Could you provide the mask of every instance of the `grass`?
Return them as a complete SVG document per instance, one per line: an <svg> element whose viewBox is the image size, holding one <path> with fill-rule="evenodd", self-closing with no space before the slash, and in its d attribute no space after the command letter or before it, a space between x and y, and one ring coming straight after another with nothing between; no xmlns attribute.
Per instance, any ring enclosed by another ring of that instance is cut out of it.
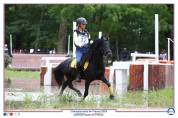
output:
<svg viewBox="0 0 178 118"><path fill-rule="evenodd" d="M36 101L32 101L32 96L26 95L25 94L24 101L6 101L5 104L7 110L19 110L17 109L24 110L30 110L39 109L43 110L60 109L89 109L102 109L100 108L108 109L127 108L167 108L174 107L173 98L173 89L171 88L166 88L168 89L164 89L155 91L149 91L148 94L146 92L140 91L130 91L121 98L116 96L115 100L110 100L108 96L102 96L98 98L95 96L91 97L91 95L84 101L80 101L81 98L80 98L75 95L70 93L66 93L62 96L58 96L56 95L52 96L40 95Z"/></svg>
<svg viewBox="0 0 178 118"><path fill-rule="evenodd" d="M11 79L9 80L14 79L39 79L40 73L39 71L20 71L8 69L5 69L5 78L7 79Z"/></svg>
<svg viewBox="0 0 178 118"><path fill-rule="evenodd" d="M172 88L166 88L166 89L147 91L149 92L139 91L128 91L122 98L117 96L117 94L115 100L110 100L108 96L102 96L98 98L95 96L91 97L91 93L89 92L90 99L86 99L85 101L80 101L81 98L77 97L77 95L72 93L67 93L67 92L62 96L57 96L57 94L56 94L52 96L47 96L44 94L38 96L37 100L33 101L31 96L26 94L24 98L24 101L5 101L5 109L10 110L19 110L17 109L24 110L31 110L40 109L44 110L59 109L83 109L88 108L92 109L101 108L111 109L122 108L149 108L147 107L156 108L167 108L174 107L174 92ZM7 69L5 69L5 79L6 77L8 84L13 79L39 79L39 75L40 75L39 71L18 71Z"/></svg>
<svg viewBox="0 0 178 118"><path fill-rule="evenodd" d="M168 89L164 89L156 91L150 91L148 97L149 101L148 99L148 104L153 107L159 106L162 107L168 107L166 106L171 107L173 107L174 101L174 92L172 88L166 88Z"/></svg>

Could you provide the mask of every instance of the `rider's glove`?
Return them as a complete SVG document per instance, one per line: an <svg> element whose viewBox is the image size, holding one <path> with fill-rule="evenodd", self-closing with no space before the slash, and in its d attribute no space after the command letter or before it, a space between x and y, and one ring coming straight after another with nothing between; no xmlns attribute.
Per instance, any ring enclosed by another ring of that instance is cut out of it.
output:
<svg viewBox="0 0 178 118"><path fill-rule="evenodd" d="M94 43L93 42L93 40L90 40L90 44Z"/></svg>

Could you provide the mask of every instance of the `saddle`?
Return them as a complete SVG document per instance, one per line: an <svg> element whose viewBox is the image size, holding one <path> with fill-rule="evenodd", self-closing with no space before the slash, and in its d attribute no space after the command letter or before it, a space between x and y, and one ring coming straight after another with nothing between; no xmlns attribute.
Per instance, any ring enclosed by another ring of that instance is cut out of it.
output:
<svg viewBox="0 0 178 118"><path fill-rule="evenodd" d="M77 69L77 61L75 57L74 60L73 58L70 64L70 67L74 69ZM83 65L83 69L85 70L83 70L84 72L87 68L89 64L88 60L87 62L86 60Z"/></svg>

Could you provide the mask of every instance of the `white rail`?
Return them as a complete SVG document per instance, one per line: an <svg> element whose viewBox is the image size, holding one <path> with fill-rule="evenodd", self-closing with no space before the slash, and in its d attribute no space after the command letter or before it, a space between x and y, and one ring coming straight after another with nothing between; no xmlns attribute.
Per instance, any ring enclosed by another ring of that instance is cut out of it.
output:
<svg viewBox="0 0 178 118"><path fill-rule="evenodd" d="M65 60L69 58L70 57L42 57L41 60L42 60L41 67L46 67L47 69L47 71L45 75L44 76L44 86L50 86L51 85L52 77L52 68L58 66L56 65L60 64L60 62ZM61 61L59 62L50 62L52 61Z"/></svg>
<svg viewBox="0 0 178 118"><path fill-rule="evenodd" d="M132 58L133 59L131 60L135 62L137 57L141 57L154 58L156 59L157 56L155 54L151 54L137 53L131 53Z"/></svg>

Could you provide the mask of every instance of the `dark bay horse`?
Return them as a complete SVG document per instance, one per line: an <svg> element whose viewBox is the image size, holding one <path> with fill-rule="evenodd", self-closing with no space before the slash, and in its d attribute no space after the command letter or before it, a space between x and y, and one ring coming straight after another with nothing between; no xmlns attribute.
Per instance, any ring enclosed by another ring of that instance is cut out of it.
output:
<svg viewBox="0 0 178 118"><path fill-rule="evenodd" d="M81 79L84 79L85 81L85 90L83 98L84 100L87 95L88 95L89 86L92 81L96 80L100 80L106 84L108 86L110 94L110 98L113 99L114 97L111 85L104 75L105 71L105 67L103 59L103 56L111 57L112 56L112 52L109 46L109 40L104 37L100 38L102 39L98 39L93 42L90 46L88 54L83 57L82 58L82 64L87 60L89 63L87 69L82 72L80 72ZM72 81L76 79L76 78L79 73L76 69L70 67L70 63L72 62L72 59L67 59L56 67L54 71L55 77L56 80L59 86L62 85L61 92L60 90L60 95L62 95L64 90L67 86L71 89L75 91L79 96L82 96L81 92L72 85ZM66 78L65 80L64 78L64 74Z"/></svg>

